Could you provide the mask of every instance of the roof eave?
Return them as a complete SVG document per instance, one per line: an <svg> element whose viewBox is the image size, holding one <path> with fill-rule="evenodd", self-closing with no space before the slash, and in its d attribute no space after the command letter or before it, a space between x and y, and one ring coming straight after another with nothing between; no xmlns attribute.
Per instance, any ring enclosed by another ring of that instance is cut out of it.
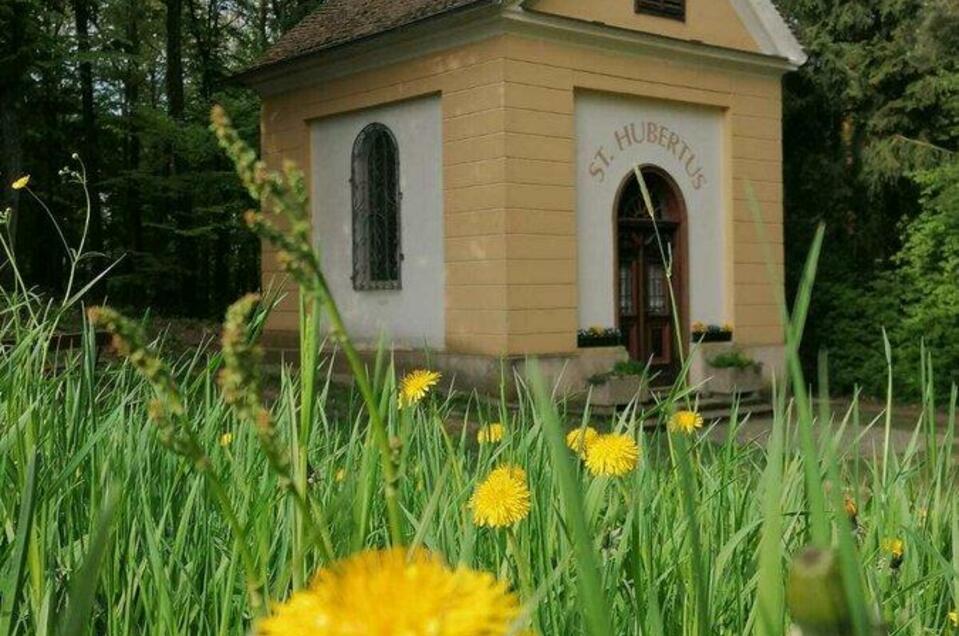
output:
<svg viewBox="0 0 959 636"><path fill-rule="evenodd" d="M286 74L294 67L310 62L322 63L324 59L334 53L353 47L362 47L379 39L409 32L413 33L427 25L434 27L438 23L456 24L477 14L488 13L492 6L496 10L505 0L477 0L470 4L437 13L381 31L357 38L348 40L301 54L251 68L232 75L230 80L256 90L262 85Z"/></svg>

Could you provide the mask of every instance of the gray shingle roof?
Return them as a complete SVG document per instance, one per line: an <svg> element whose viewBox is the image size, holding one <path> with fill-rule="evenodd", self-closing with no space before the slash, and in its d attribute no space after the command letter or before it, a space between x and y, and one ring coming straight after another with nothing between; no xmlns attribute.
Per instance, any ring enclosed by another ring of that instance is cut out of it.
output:
<svg viewBox="0 0 959 636"><path fill-rule="evenodd" d="M251 72L298 58L353 41L376 35L432 17L491 0L327 0L321 7L284 35L246 73Z"/></svg>

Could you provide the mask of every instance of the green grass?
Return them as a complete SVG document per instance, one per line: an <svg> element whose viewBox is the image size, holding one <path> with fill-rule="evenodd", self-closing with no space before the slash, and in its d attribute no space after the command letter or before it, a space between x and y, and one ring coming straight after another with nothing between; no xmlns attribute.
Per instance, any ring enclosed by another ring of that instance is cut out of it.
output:
<svg viewBox="0 0 959 636"><path fill-rule="evenodd" d="M796 409L780 400L773 439L766 451L694 439L673 463L664 432L638 433L637 424L646 414L632 412L615 423L640 438L644 453L639 470L624 480L593 479L563 446L549 443L560 421L550 400L521 389L518 411L508 413L509 438L500 446L478 448L468 428L450 437L443 423L464 416L471 425L501 419L499 406L459 396L455 403L440 394L400 418L389 400L385 413L389 434L400 439L398 490L407 541L424 545L446 557L518 582L504 533L474 528L466 505L474 486L494 466L507 460L526 466L533 495L533 513L517 527L518 543L541 599L535 612L544 634L583 633L590 607L601 608L613 634L753 633L765 612L763 634L782 634L787 622L782 601L784 571L790 556L812 539L803 455L783 451L797 431ZM0 550L5 634L73 633L238 634L248 631L251 617L237 541L196 472L160 445L145 410L152 390L125 363L110 359L97 364L86 350L55 373L45 369L43 330L18 333L18 346L0 354ZM851 492L860 504L858 545L868 606L903 634L941 632L956 601L954 545L958 499L950 453L931 454L921 425L913 448L898 457L893 453L884 479L881 461L859 457L855 448L832 448L829 434L815 456L834 459L838 478L816 463L816 473L831 483L830 493ZM321 551L315 543L298 550L295 506L283 493L257 444L256 435L223 405L214 381L219 356L203 351L174 365L195 432L225 484L270 600L284 599L295 582L320 565ZM376 446L368 434L360 398L341 391L336 421L327 418L329 364L323 357L317 371L320 381L309 438L301 441L308 463L308 495L312 506L325 512L336 557L390 542ZM299 377L284 373L273 410L284 441L299 424ZM908 548L899 572L891 572L878 547L886 537L903 537ZM825 505L830 536L850 535L845 515ZM857 413L837 413L830 426L852 425ZM598 576L592 582L579 561L589 554ZM234 442L222 448L219 441L224 432L234 432Z"/></svg>

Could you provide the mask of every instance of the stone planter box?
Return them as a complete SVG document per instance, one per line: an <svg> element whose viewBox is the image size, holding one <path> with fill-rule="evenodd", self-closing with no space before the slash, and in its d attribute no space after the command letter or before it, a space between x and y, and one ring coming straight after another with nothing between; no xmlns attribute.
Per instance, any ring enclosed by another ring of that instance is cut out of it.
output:
<svg viewBox="0 0 959 636"><path fill-rule="evenodd" d="M596 406L611 407L626 405L634 401L645 402L651 398L647 384L639 376L629 376L621 377L611 376L603 384L592 386L591 403Z"/></svg>
<svg viewBox="0 0 959 636"><path fill-rule="evenodd" d="M709 367L705 370L709 376L704 387L706 393L722 395L749 394L758 392L763 389L764 383L761 367L749 367L744 369L734 368L719 368Z"/></svg>

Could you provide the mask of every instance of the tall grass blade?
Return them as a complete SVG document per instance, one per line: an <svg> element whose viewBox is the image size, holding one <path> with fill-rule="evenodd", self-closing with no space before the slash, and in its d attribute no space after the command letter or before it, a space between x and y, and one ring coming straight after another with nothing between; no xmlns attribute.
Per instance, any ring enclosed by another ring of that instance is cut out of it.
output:
<svg viewBox="0 0 959 636"><path fill-rule="evenodd" d="M556 481L566 514L566 520L571 532L576 565L580 597L580 609L583 615L587 634L594 636L608 636L612 634L609 609L603 587L592 537L587 525L585 508L581 487L575 473L569 453L564 441L564 435L555 406L537 365L531 364L530 380L533 388L536 414L540 420L549 449Z"/></svg>
<svg viewBox="0 0 959 636"><path fill-rule="evenodd" d="M112 488L105 498L105 504L98 518L87 553L82 566L75 574L70 586L69 600L61 628L58 632L60 636L78 636L88 632L88 621L93 609L99 573L109 545L113 522L113 518L118 497Z"/></svg>
<svg viewBox="0 0 959 636"><path fill-rule="evenodd" d="M38 454L34 453L30 458L28 463L11 558L3 583L2 607L0 605L0 634L11 636L15 633L18 616L18 609L25 573L28 549L31 540L36 502L37 484Z"/></svg>

